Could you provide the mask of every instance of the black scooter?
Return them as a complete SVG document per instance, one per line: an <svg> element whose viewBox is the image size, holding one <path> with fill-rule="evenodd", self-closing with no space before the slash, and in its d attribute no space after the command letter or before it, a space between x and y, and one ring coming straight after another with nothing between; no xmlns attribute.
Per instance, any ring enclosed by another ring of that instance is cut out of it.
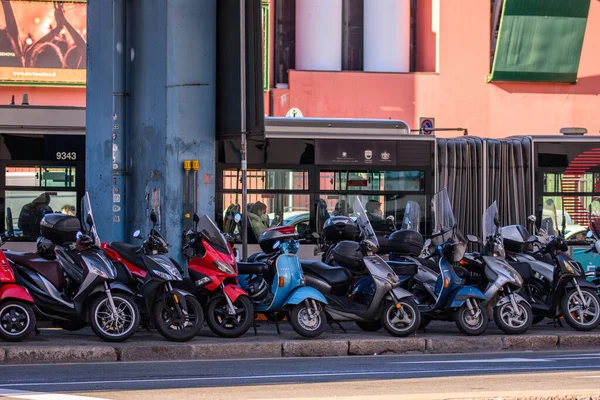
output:
<svg viewBox="0 0 600 400"><path fill-rule="evenodd" d="M588 331L597 327L600 323L600 300L596 292L597 288L594 284L586 280L586 276L581 264L573 260L569 255L567 242L559 236L554 236L538 252L527 254L520 252L509 252L507 258L511 266L518 271L523 279L524 283L520 293L531 305L534 313L534 322L538 322L545 318L550 318L556 321L562 316L571 327L580 331ZM505 246L509 251L514 249L515 244L520 245L534 242L535 238L528 236L524 227L520 226L509 226L501 229ZM552 264L547 263L551 260Z"/></svg>
<svg viewBox="0 0 600 400"><path fill-rule="evenodd" d="M96 233L89 199L87 193L82 200L82 215L86 218L80 223L76 217L62 214L46 214L41 222L41 234L52 243L53 254L45 259L34 253L4 252L17 275L17 283L26 288L35 301L35 311L38 316L51 320L66 330L79 330L89 323L96 334L105 341L117 342L126 340L136 332L140 322L139 312L131 290L117 279L116 269L100 248L100 241Z"/></svg>

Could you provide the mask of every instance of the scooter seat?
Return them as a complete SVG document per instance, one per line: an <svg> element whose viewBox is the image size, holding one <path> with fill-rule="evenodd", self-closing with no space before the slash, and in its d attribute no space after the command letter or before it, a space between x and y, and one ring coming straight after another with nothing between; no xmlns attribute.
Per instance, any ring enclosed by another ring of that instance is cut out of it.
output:
<svg viewBox="0 0 600 400"><path fill-rule="evenodd" d="M145 264L141 253L135 253L140 250L140 246L132 245L126 243L120 242L111 242L109 247L116 251L122 258L135 266L144 270L148 269Z"/></svg>
<svg viewBox="0 0 600 400"><path fill-rule="evenodd" d="M386 262L398 276L403 275L413 276L417 274L418 270L418 267L416 263L412 262L388 261Z"/></svg>
<svg viewBox="0 0 600 400"><path fill-rule="evenodd" d="M267 255L263 252L259 252L253 254L248 257L248 262L252 263L259 262L260 262L266 259L267 257Z"/></svg>
<svg viewBox="0 0 600 400"><path fill-rule="evenodd" d="M40 257L34 253L25 253L8 251L4 251L5 256L14 263L32 269L50 281L57 289L64 285L64 272L57 261L51 261Z"/></svg>
<svg viewBox="0 0 600 400"><path fill-rule="evenodd" d="M528 281L529 280L533 277L533 272L530 264L523 262L510 262L509 264L520 274L524 282Z"/></svg>
<svg viewBox="0 0 600 400"><path fill-rule="evenodd" d="M244 275L262 275L268 272L269 270L268 266L264 263L258 262L237 262L238 273Z"/></svg>
<svg viewBox="0 0 600 400"><path fill-rule="evenodd" d="M320 277L332 286L342 285L351 281L353 277L349 270L343 267L337 266L331 266L319 261L302 260L301 265L303 270L314 274Z"/></svg>

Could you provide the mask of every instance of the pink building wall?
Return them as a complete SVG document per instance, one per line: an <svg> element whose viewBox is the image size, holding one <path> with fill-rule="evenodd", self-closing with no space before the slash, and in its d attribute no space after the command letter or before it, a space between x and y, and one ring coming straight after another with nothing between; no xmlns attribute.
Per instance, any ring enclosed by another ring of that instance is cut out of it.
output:
<svg viewBox="0 0 600 400"><path fill-rule="evenodd" d="M504 137L517 134L558 134L561 127L575 126L588 128L589 135L599 135L600 124L600 0L592 0L585 36L578 76L579 81L575 84L531 83L486 83L486 77L490 72L490 0L465 0L439 1L439 50L436 45L436 33L432 31L432 0L420 0L417 18L417 70L428 71L403 74L391 73L289 71L289 89L273 89L270 115L282 116L292 107L298 107L305 117L380 118L403 119L413 128L418 128L419 117L434 117L437 127L452 128L467 128L470 135L485 137ZM445 137L458 136L460 132L437 132L436 136ZM437 51L439 54L439 73L435 72Z"/></svg>

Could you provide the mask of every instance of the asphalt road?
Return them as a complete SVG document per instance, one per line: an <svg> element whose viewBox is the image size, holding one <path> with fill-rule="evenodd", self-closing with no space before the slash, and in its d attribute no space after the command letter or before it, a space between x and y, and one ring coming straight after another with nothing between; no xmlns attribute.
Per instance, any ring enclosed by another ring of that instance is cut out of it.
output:
<svg viewBox="0 0 600 400"><path fill-rule="evenodd" d="M546 391L593 389L600 393L600 352L583 352L534 352L479 354L380 356L317 358L298 358L259 360L224 360L138 363L128 362L84 364L32 365L21 366L15 365L0 366L0 397L45 398L30 393L67 393L94 398L126 398L130 400L140 398L243 398L276 396L290 398L305 392L299 389L287 389L295 386L320 388L310 392L315 399L320 394L340 395L349 389L354 397L369 387L371 396L384 396L394 393L398 394L419 388L419 394L449 389L452 384L456 386L452 392L456 394L463 386L484 391L493 389L493 382L510 385L504 389L516 388L520 384L520 390L528 390L534 376ZM427 383L429 378L446 379L446 383ZM493 377L499 374L510 375L502 379ZM565 377L557 377L553 374L566 372ZM569 379L573 388L567 387Z"/></svg>

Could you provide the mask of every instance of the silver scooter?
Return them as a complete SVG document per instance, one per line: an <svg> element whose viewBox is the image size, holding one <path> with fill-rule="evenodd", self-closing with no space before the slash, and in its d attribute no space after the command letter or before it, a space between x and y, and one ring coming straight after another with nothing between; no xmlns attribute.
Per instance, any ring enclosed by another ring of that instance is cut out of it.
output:
<svg viewBox="0 0 600 400"><path fill-rule="evenodd" d="M478 238L472 235L466 235L470 242L482 244L484 250L480 253L472 253L465 256L467 268L477 262L483 267L483 271L488 282L485 291L486 300L482 306L486 308L489 316L493 316L494 321L501 330L508 334L523 334L531 327L533 320L533 311L527 300L517 293L523 287L523 277L507 262L502 237L499 232L498 212L496 201L483 213L483 221L484 243L480 242ZM531 274L531 271L521 270L521 273Z"/></svg>

